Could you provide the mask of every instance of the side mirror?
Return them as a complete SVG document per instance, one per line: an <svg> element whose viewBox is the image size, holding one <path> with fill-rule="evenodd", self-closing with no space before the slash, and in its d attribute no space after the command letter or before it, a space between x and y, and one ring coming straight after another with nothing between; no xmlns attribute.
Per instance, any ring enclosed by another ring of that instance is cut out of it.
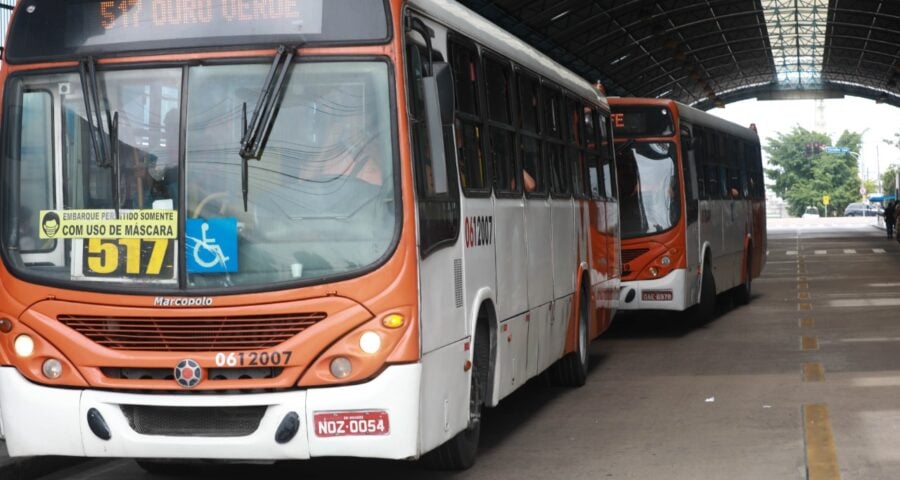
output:
<svg viewBox="0 0 900 480"><path fill-rule="evenodd" d="M445 62L435 62L433 65L433 74L435 78L441 115L441 120L443 125L452 125L454 121L455 109L454 88L451 68L449 64Z"/></svg>

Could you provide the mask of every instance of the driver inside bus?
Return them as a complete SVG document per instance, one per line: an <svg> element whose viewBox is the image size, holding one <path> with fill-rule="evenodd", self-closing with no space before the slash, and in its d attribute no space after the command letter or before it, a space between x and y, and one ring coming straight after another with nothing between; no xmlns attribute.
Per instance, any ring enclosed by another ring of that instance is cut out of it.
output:
<svg viewBox="0 0 900 480"><path fill-rule="evenodd" d="M340 87L320 96L308 106L310 118L305 120L303 130L307 132L305 143L313 155L313 160L307 162L300 168L314 177L318 177L327 182L341 178L358 180L367 184L380 187L384 183L383 170L384 150L380 132L373 114L361 104L338 112L332 105L345 105L347 92L342 92ZM310 175L301 175L302 179Z"/></svg>
<svg viewBox="0 0 900 480"><path fill-rule="evenodd" d="M170 200L173 204L167 208L173 208L177 202L178 186L179 128L180 118L178 108L172 108L166 113L162 127L163 150L158 154L154 162L147 167L147 173L151 179L150 194L151 202Z"/></svg>

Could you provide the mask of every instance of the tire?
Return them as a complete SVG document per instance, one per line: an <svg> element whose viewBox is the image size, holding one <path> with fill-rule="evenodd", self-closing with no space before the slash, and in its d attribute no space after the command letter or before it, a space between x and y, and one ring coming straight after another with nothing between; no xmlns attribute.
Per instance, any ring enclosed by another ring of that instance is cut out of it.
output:
<svg viewBox="0 0 900 480"><path fill-rule="evenodd" d="M474 465L478 449L481 425L481 419L488 378L488 370L490 363L490 334L486 323L479 323L476 332L474 343L473 361L471 377L472 383L470 390L470 417L468 427L449 440L423 456L421 461L426 467L434 470L457 471L465 470Z"/></svg>
<svg viewBox="0 0 900 480"><path fill-rule="evenodd" d="M588 368L588 349L589 341L588 320L589 316L588 311L589 306L587 296L583 288L579 303L579 316L576 351L569 353L554 364L551 368L551 379L554 384L567 387L581 387L586 383Z"/></svg>
<svg viewBox="0 0 900 480"><path fill-rule="evenodd" d="M748 252L746 271L747 276L745 282L734 289L733 296L735 304L741 306L749 304L751 298L752 292L752 258Z"/></svg>
<svg viewBox="0 0 900 480"><path fill-rule="evenodd" d="M715 281L712 273L712 269L708 259L704 263L703 271L702 275L701 292L700 300L694 313L693 318L695 325L702 325L711 321L715 317L716 304L717 303Z"/></svg>

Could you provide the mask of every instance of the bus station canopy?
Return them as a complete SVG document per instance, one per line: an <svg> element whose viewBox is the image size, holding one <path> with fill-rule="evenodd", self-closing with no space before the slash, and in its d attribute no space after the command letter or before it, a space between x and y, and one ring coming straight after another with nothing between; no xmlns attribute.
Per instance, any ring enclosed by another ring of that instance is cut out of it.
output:
<svg viewBox="0 0 900 480"><path fill-rule="evenodd" d="M900 27L900 2L888 0L669 0L652 2L637 0L459 0L463 3L531 44L590 81L602 80L609 95L671 98L705 110L743 99L841 98L845 95L859 96L900 107Z"/></svg>

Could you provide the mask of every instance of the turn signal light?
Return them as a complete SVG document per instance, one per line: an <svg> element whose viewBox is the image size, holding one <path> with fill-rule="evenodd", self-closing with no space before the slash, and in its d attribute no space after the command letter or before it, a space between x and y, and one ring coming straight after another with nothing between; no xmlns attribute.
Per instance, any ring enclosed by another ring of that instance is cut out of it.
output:
<svg viewBox="0 0 900 480"><path fill-rule="evenodd" d="M659 273L658 269L655 267L650 267L649 272L653 277L657 277Z"/></svg>
<svg viewBox="0 0 900 480"><path fill-rule="evenodd" d="M13 326L12 321L6 318L0 318L0 332L5 333L9 333L12 329Z"/></svg>
<svg viewBox="0 0 900 480"><path fill-rule="evenodd" d="M384 327L394 329L399 328L403 326L405 322L404 316L397 314L392 314L385 317L382 321Z"/></svg>

